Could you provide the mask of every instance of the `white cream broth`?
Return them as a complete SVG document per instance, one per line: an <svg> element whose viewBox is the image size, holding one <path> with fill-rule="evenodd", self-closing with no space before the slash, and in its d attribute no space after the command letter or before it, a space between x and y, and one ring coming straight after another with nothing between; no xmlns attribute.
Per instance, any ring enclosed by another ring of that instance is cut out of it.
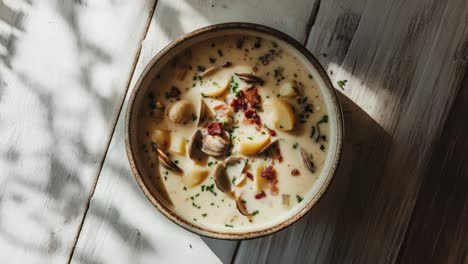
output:
<svg viewBox="0 0 468 264"><path fill-rule="evenodd" d="M251 36L231 35L202 41L183 51L178 58L164 66L152 84L146 97L138 121L138 142L141 147L140 154L147 163L154 178L161 178L159 187L166 189L174 211L189 222L209 229L227 232L235 230L254 230L289 216L291 212L300 210L311 198L310 193L323 169L328 155L330 129L327 110L322 93L315 79L319 75L308 71L302 60L286 50L285 44ZM191 137L196 130L201 130L204 137L216 137L213 123L219 123L223 133L230 133L223 139L233 145L216 158L205 154L192 159L188 155ZM215 183L215 167L230 157L242 157L241 164L235 162L226 166L232 191L225 193ZM156 147L160 148L181 172L165 168L157 159ZM261 100L246 100L246 111L241 107L236 111L233 101L242 102L248 88L250 94L255 88ZM265 154L259 154L262 148L277 139L280 155L274 149ZM208 115L203 123L199 124L201 99L205 101ZM301 155L301 148L309 155L314 166L313 171L306 166ZM256 83L247 83L253 76L241 77L235 73L248 73L262 79ZM246 112L257 113L260 121L246 117ZM272 167L274 173L269 174L260 168ZM236 199L241 206L242 214L236 205ZM209 73L211 67L218 67ZM242 47L238 48L242 37ZM293 115L287 115L289 110ZM242 162L248 164L243 167Z"/></svg>

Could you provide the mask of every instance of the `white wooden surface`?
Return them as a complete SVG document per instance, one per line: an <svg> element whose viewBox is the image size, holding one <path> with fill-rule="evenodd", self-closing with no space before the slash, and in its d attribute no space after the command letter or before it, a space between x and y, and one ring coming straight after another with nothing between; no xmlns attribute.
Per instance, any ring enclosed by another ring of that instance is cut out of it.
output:
<svg viewBox="0 0 468 264"><path fill-rule="evenodd" d="M0 5L0 205L0 263L66 263L75 242L88 200L96 180L126 88L129 76L154 2L141 0L135 1L41 1L1 0ZM88 256L76 254L74 258L86 260Z"/></svg>
<svg viewBox="0 0 468 264"><path fill-rule="evenodd" d="M80 255L88 255L93 262L115 262L118 253L117 262L128 263L134 261L141 263L184 263L189 261L193 263L216 263L220 260L228 264L233 257L238 242L221 241L198 237L184 230L164 218L147 200L136 183L128 165L123 138L123 127L126 104L121 113L98 184L75 251ZM131 88L141 72L151 58L161 49L171 41L195 29L211 24L235 20L260 23L277 28L302 41L306 38L306 25L314 2L299 0L272 5L270 1L261 0L247 3L239 1L179 1L159 0L146 38L143 43L143 48L132 81Z"/></svg>
<svg viewBox="0 0 468 264"><path fill-rule="evenodd" d="M422 174L450 107L467 61L468 29L468 2L464 0L429 1L405 0L300 0L284 1L262 0L160 0L156 3L150 0L41 1L0 0L0 263L11 263L125 263L264 263L394 263L419 190ZM243 21L264 24L286 32L301 42L322 62L334 83L345 78L349 82L340 96L344 111L346 132L343 160L330 188L311 213L289 228L271 236L241 243L201 238L182 229L166 219L145 199L129 169L123 141L123 124L126 107L124 101L147 62L168 43L186 33L203 26L226 21Z"/></svg>

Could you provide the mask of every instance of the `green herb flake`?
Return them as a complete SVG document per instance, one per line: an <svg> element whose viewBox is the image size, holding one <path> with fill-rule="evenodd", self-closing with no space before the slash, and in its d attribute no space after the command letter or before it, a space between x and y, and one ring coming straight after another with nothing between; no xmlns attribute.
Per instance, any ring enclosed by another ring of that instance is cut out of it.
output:
<svg viewBox="0 0 468 264"><path fill-rule="evenodd" d="M325 149L325 147L322 143L320 146L320 150L324 151Z"/></svg>
<svg viewBox="0 0 468 264"><path fill-rule="evenodd" d="M207 213L203 213L202 216L202 217L206 217L207 215Z"/></svg>
<svg viewBox="0 0 468 264"><path fill-rule="evenodd" d="M297 141L294 145L293 143L293 149L297 149L298 145Z"/></svg>
<svg viewBox="0 0 468 264"><path fill-rule="evenodd" d="M215 162L210 162L212 161L208 162L208 167L211 167L214 163Z"/></svg>
<svg viewBox="0 0 468 264"><path fill-rule="evenodd" d="M215 63L216 59L217 58L214 58L210 57L209 60L211 63Z"/></svg>
<svg viewBox="0 0 468 264"><path fill-rule="evenodd" d="M187 188L184 186L183 190L186 191L187 191Z"/></svg>
<svg viewBox="0 0 468 264"><path fill-rule="evenodd" d="M228 227L233 228L234 226L233 225L225 224L225 227Z"/></svg>
<svg viewBox="0 0 468 264"><path fill-rule="evenodd" d="M347 80L339 80L338 82L337 80L337 85L342 89L344 90L344 86L345 87L347 82L349 81Z"/></svg>
<svg viewBox="0 0 468 264"><path fill-rule="evenodd" d="M219 56L223 56L223 53L221 49L218 49L217 51L219 55Z"/></svg>
<svg viewBox="0 0 468 264"><path fill-rule="evenodd" d="M251 215L254 216L258 214L259 214L259 210L256 210L252 212Z"/></svg>
<svg viewBox="0 0 468 264"><path fill-rule="evenodd" d="M253 137L247 137L247 139L252 140L253 140Z"/></svg>
<svg viewBox="0 0 468 264"><path fill-rule="evenodd" d="M298 195L296 195L297 201L298 203L302 202L304 198Z"/></svg>

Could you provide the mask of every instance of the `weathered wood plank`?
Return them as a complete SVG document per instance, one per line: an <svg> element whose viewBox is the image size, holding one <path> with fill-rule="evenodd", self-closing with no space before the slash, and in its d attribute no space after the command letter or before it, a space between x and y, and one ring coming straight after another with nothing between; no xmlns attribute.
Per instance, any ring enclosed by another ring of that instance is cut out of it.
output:
<svg viewBox="0 0 468 264"><path fill-rule="evenodd" d="M456 99L441 136L431 158L424 182L420 192L406 236L398 257L398 263L468 263L468 257L468 146L468 126L466 121L468 114L468 66L465 70L465 77L460 91Z"/></svg>
<svg viewBox="0 0 468 264"><path fill-rule="evenodd" d="M123 126L126 104L121 113L96 190L91 202L91 206L83 227L83 231L76 248L80 255L88 255L93 262L108 262L116 259L116 251L122 262L130 261L135 262L134 256L138 255L138 262L169 262L176 263L185 261L210 263L220 261L212 254L211 249L225 263L230 262L238 242L218 241L193 235L166 220L146 199L136 183L128 165L123 138ZM144 41L143 47L132 82L131 88L141 72L151 58L169 42L192 30L211 24L232 21L254 22L267 25L286 32L300 41L304 41L307 35L306 30L308 18L314 3L310 1L300 0L285 2L275 2L264 0L246 1L179 1L159 0L147 37ZM203 240L209 245L208 249ZM74 262L80 262L74 258Z"/></svg>
<svg viewBox="0 0 468 264"><path fill-rule="evenodd" d="M118 1L0 1L0 201L0 263L65 263L74 245L85 209L99 171L125 91L130 74L154 1ZM86 261L86 255L76 255Z"/></svg>
<svg viewBox="0 0 468 264"><path fill-rule="evenodd" d="M345 143L342 163L327 193L307 217L287 230L273 236L241 244L236 263L279 263L287 261L301 263L391 263L395 260L405 232L434 143L440 133L465 68L468 36L468 29L465 20L468 14L468 3L462 0L454 1L397 1L328 1L322 3L311 31L307 46L319 59L327 69L334 82L343 79L348 80L344 93L350 100L342 100L345 116Z"/></svg>

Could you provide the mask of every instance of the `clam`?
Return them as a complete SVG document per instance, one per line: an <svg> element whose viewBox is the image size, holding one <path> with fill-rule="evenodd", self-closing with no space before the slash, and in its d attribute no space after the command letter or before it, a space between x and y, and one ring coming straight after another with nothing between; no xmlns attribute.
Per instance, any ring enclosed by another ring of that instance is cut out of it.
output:
<svg viewBox="0 0 468 264"><path fill-rule="evenodd" d="M264 147L260 150L259 150L258 154L262 155L264 154L268 154L272 152L270 151L276 150L278 150L277 149L279 145L279 141L277 138L269 143Z"/></svg>
<svg viewBox="0 0 468 264"><path fill-rule="evenodd" d="M201 150L205 153L210 156L217 157L221 156L226 155L229 151L231 144L230 136L228 132L224 132L224 136L218 135L211 135L207 134L203 137L201 146Z"/></svg>
<svg viewBox="0 0 468 264"><path fill-rule="evenodd" d="M223 163L218 163L214 170L214 180L217 187L221 192L229 194L232 194L231 187L231 183L226 172L226 171L225 167Z"/></svg>
<svg viewBox="0 0 468 264"><path fill-rule="evenodd" d="M226 173L229 179L233 179L231 180L234 185L239 186L245 181L246 176L242 173L246 164L246 162L244 158L240 157L228 157L224 162Z"/></svg>
<svg viewBox="0 0 468 264"><path fill-rule="evenodd" d="M153 149L156 149L159 161L162 166L167 169L176 172L181 173L184 171L179 167L170 159L166 153L156 146L157 145L152 144Z"/></svg>
<svg viewBox="0 0 468 264"><path fill-rule="evenodd" d="M209 76L213 74L219 70L219 67L211 67L205 70L201 73L200 72L200 76L205 77Z"/></svg>
<svg viewBox="0 0 468 264"><path fill-rule="evenodd" d="M308 154L306 150L303 148L302 147L300 151L302 159L306 167L313 173L315 172L315 166L312 160L312 156Z"/></svg>
<svg viewBox="0 0 468 264"><path fill-rule="evenodd" d="M174 103L170 108L168 112L168 117L172 122L180 124L188 122L192 117L193 111L193 107L191 102L187 100L183 99Z"/></svg>
<svg viewBox="0 0 468 264"><path fill-rule="evenodd" d="M199 160L199 161L203 160L207 157L205 153L200 150L200 149L202 142L203 134L202 136L201 130L196 130L192 136L188 145L188 153L189 157L193 160Z"/></svg>
<svg viewBox="0 0 468 264"><path fill-rule="evenodd" d="M240 213L245 216L249 216L251 215L247 210L245 201L244 201L240 196L236 198L236 206Z"/></svg>
<svg viewBox="0 0 468 264"><path fill-rule="evenodd" d="M198 110L198 120L197 124L198 126L202 124L210 115L210 113L207 105L205 101L206 100L201 99L200 102Z"/></svg>
<svg viewBox="0 0 468 264"><path fill-rule="evenodd" d="M247 73L236 73L234 74L240 78L238 79L240 79L247 83L252 84L258 84L262 85L264 84L264 80L261 78L255 75Z"/></svg>

